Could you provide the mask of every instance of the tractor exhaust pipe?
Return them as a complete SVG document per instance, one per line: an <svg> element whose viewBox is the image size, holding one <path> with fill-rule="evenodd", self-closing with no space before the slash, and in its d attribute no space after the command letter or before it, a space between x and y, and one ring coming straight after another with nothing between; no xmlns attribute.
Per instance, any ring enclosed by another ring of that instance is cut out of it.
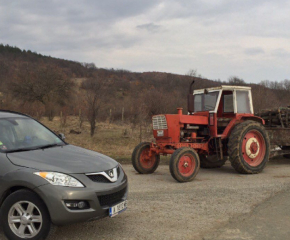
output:
<svg viewBox="0 0 290 240"><path fill-rule="evenodd" d="M190 113L194 112L194 103L193 88L193 84L195 83L194 79L190 85L188 97L188 112Z"/></svg>
<svg viewBox="0 0 290 240"><path fill-rule="evenodd" d="M195 82L195 81L194 79L190 85L189 92L189 94L193 94L193 85Z"/></svg>

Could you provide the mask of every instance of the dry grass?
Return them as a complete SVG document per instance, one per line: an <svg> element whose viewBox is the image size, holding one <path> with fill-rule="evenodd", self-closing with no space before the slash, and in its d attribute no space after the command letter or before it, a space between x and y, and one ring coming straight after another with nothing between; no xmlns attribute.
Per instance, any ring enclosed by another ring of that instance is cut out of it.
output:
<svg viewBox="0 0 290 240"><path fill-rule="evenodd" d="M52 130L56 132L60 132L64 133L66 137L66 141L71 144L79 146L102 153L111 157L121 162L127 162L130 160L132 152L135 146L140 143L139 133L139 129L134 129L128 124L114 124L106 122L97 123L97 127L95 135L92 137L90 137L90 126L88 122L83 123L82 129L79 128L78 118L70 116L71 117L67 117L67 121L64 127L61 126L59 117L55 117L53 121L50 121L46 118L42 118L41 122ZM143 137L141 141L152 141L153 136L150 125L142 132ZM72 129L76 131L81 131L81 134L69 134ZM128 134L124 135L125 130Z"/></svg>

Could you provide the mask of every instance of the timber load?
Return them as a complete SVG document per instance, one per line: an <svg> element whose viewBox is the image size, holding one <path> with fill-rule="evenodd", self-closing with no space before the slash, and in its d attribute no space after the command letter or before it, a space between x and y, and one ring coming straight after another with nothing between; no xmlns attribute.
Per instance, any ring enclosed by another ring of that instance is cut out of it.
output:
<svg viewBox="0 0 290 240"><path fill-rule="evenodd" d="M290 128L290 107L280 107L276 109L268 109L262 110L259 112L254 115L261 117L265 120L265 126L268 127L269 127Z"/></svg>

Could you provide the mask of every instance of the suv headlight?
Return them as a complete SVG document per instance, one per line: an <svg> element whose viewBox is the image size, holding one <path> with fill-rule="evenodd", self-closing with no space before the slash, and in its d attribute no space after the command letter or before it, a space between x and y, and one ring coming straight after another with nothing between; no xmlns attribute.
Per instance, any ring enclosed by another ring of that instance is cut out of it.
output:
<svg viewBox="0 0 290 240"><path fill-rule="evenodd" d="M53 185L68 187L84 187L84 185L76 179L68 175L60 173L54 172L35 172L34 174L39 176L43 178Z"/></svg>

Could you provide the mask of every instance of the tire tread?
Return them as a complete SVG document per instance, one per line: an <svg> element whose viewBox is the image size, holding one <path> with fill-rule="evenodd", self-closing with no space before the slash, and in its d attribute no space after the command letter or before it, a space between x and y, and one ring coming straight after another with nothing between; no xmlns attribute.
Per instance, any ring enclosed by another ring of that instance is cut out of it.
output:
<svg viewBox="0 0 290 240"><path fill-rule="evenodd" d="M170 167L170 172L172 176L176 181L181 182L188 182L193 180L196 176L199 170L200 166L200 162L199 157L195 150L191 148L187 147L183 147L176 150L174 152L171 156L170 160L169 169ZM178 172L176 165L180 157L187 152L191 152L194 156L196 160L197 165L195 170L192 176L186 178L181 176Z"/></svg>
<svg viewBox="0 0 290 240"><path fill-rule="evenodd" d="M156 155L156 161L154 165L151 169L146 169L142 168L141 163L140 165L139 158L141 153L144 148L149 147L150 149L150 143L148 142L142 142L138 144L133 151L131 159L132 163L133 166L136 171L141 174L150 174L154 172L158 168L160 160L160 156L158 155Z"/></svg>
<svg viewBox="0 0 290 240"><path fill-rule="evenodd" d="M269 158L269 151L270 141L267 133L265 129L260 123L253 121L244 121L244 122L237 124L232 131L229 138L228 145L228 153L230 161L232 166L237 172L245 174L253 174L261 172L264 168ZM263 133L264 138L266 145L266 151L265 158L263 159L267 158L267 161L263 160L262 162L259 166L255 167L251 167L247 164L245 162L241 156L240 155L240 149L241 139L247 129L253 127Z"/></svg>

